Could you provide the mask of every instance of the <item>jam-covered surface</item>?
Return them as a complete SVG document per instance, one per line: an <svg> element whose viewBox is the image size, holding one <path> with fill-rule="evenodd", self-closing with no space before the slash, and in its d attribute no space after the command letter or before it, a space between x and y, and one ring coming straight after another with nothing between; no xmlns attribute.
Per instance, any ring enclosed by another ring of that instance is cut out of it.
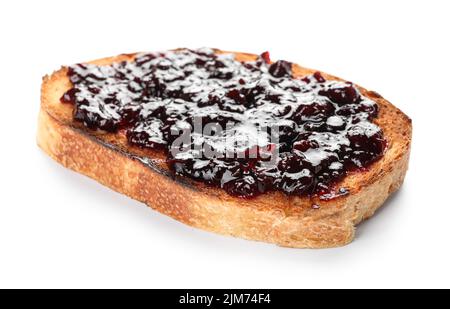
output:
<svg viewBox="0 0 450 309"><path fill-rule="evenodd" d="M73 87L62 96L61 102L74 104L74 120L81 122L90 129L112 132L125 129L128 142L132 145L164 151L169 166L174 174L186 176L222 188L231 195L249 198L268 191L278 190L290 195L317 195L323 199L347 193L346 189L336 185L351 170L364 168L382 156L386 145L381 129L371 121L377 117L378 107L375 102L362 95L352 83L325 79L319 72L299 78L292 77L292 63L282 60L270 64L269 53L263 53L256 61L240 62L235 60L233 54L216 54L210 49L184 50L139 54L134 61L115 63L105 66L79 64L69 67L68 74Z"/></svg>

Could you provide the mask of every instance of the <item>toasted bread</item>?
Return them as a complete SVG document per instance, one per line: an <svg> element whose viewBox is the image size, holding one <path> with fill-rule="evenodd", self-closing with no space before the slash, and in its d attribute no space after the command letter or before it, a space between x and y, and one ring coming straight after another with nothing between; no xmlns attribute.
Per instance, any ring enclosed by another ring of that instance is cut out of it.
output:
<svg viewBox="0 0 450 309"><path fill-rule="evenodd" d="M117 191L146 204L156 210L188 225L216 233L272 243L282 246L302 248L319 248L341 246L351 242L355 234L355 225L373 215L388 197L402 185L408 165L412 132L411 120L401 111L375 92L357 86L361 93L375 101L379 107L379 115L374 121L383 131L388 144L384 156L365 170L352 172L341 181L340 185L348 189L349 194L329 200L322 200L317 197L289 196L280 191L268 192L251 199L231 196L219 188L212 187L185 177L175 176L171 173L161 152L129 145L122 131L114 134L94 131L73 120L73 105L60 103L60 98L72 85L67 76L67 68L63 67L49 76L45 76L43 80L38 124L37 143L52 158L66 167L88 176ZM92 64L105 65L121 61L134 61L135 54L131 54L91 61ZM293 65L293 76L310 75L316 71ZM234 53L237 61L255 60L259 56L243 53ZM341 80L336 77L323 73L327 79ZM225 53L216 49L216 53Z"/></svg>

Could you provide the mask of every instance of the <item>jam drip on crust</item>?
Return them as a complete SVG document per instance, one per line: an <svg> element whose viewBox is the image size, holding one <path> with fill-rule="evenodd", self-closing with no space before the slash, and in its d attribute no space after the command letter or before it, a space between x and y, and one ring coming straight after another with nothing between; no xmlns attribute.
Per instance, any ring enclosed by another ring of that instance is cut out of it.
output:
<svg viewBox="0 0 450 309"><path fill-rule="evenodd" d="M184 50L138 54L134 61L115 63L105 66L79 64L69 67L68 74L73 87L62 96L61 102L74 104L74 120L81 122L90 129L111 132L125 130L130 145L160 150L166 153L170 169L175 173L222 188L231 195L248 198L276 189L290 195L330 197L347 193L344 188L335 188L338 181L350 171L365 168L382 156L386 146L382 131L372 120L377 117L378 107L375 102L362 95L352 83L325 79L319 72L300 78L292 77L292 63L280 60L271 64L267 51L254 61L242 62L236 61L233 54L215 54L212 49Z"/></svg>

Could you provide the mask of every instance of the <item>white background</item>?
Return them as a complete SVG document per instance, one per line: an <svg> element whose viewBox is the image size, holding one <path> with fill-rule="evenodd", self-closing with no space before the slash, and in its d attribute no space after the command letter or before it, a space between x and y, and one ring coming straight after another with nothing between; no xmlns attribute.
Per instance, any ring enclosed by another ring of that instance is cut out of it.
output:
<svg viewBox="0 0 450 309"><path fill-rule="evenodd" d="M223 287L245 288L382 287L449 287L450 265L449 139L450 87L450 8L447 1L281 1L130 1L0 1L0 127L1 140L0 163L0 287L162 287L166 288ZM285 59L337 75L377 91L399 107L413 119L414 131L410 169L403 187L372 219L360 225L354 242L342 248L319 250L299 250L216 235L188 227L158 213L83 176L67 170L51 160L36 146L35 139L41 77L62 65L127 52L160 50L178 47L199 47L203 46L257 53L269 50L273 59Z"/></svg>

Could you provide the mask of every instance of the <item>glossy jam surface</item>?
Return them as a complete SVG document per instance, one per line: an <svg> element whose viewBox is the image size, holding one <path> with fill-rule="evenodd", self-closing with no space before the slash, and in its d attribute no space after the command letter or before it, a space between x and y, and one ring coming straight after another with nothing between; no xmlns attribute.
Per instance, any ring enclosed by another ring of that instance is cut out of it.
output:
<svg viewBox="0 0 450 309"><path fill-rule="evenodd" d="M377 117L378 107L375 102L364 96L349 82L326 80L319 72L300 78L292 78L292 63L285 61L270 62L268 53L264 53L255 61L237 62L232 54L215 54L211 49L198 49L139 54L133 62L123 62L105 66L79 64L69 67L68 75L74 87L61 97L61 102L74 104L74 120L81 122L90 129L112 132L124 129L130 144L145 148L158 149L166 153L170 169L175 173L222 188L231 195L249 198L268 191L278 190L290 195L316 195L327 198L346 193L346 189L335 186L349 171L366 167L383 155L386 145L382 130L371 121Z"/></svg>

